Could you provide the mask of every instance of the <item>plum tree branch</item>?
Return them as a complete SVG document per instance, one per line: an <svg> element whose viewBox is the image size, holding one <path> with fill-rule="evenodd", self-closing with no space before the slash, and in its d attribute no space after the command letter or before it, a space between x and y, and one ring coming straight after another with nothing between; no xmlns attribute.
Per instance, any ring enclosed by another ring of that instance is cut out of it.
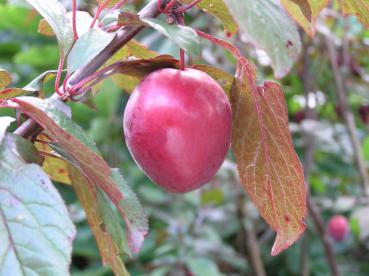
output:
<svg viewBox="0 0 369 276"><path fill-rule="evenodd" d="M248 256L248 259L253 271L253 275L258 276L265 276L266 274L261 255L260 248L256 232L254 226L253 219L250 215L245 204L245 198L244 194L240 194L237 199L237 214L240 225L239 239L240 253ZM239 180L238 171L234 171L234 180L238 187L240 185ZM244 222L246 218L249 222L246 226Z"/></svg>
<svg viewBox="0 0 369 276"><path fill-rule="evenodd" d="M105 62L127 43L145 27L141 26L127 26L120 29L117 33L115 37L107 47L95 57L86 65L77 71L69 78L67 86L73 85L81 81L85 78L97 71ZM40 126L36 122L31 119L26 120L14 133L28 138L29 137L40 131ZM157 17L160 13L157 6L157 0L151 0L138 14L143 17ZM168 0L164 0L163 3L167 4ZM58 96L55 93L53 96L54 97Z"/></svg>
<svg viewBox="0 0 369 276"><path fill-rule="evenodd" d="M74 73L69 80L69 84L73 85L81 81L96 71L113 55L126 44L145 27L143 26L126 26L117 32L115 37L107 47L101 52L90 62L85 66L79 70ZM157 0L152 0L137 14L141 17L157 17L160 13L157 6Z"/></svg>
<svg viewBox="0 0 369 276"><path fill-rule="evenodd" d="M357 132L354 115L349 104L347 96L347 91L343 74L341 72L337 60L337 53L335 48L334 43L328 36L325 36L326 47L327 47L329 58L333 72L339 104L342 109L344 119L351 141L353 147L353 151L356 164L358 168L363 188L363 193L365 196L369 196L369 177L368 172L362 152L361 144L357 136Z"/></svg>
<svg viewBox="0 0 369 276"><path fill-rule="evenodd" d="M335 276L339 276L340 274L337 264L332 242L326 230L322 216L318 206L316 204L312 199L308 182L309 175L312 169L314 162L314 151L315 145L314 138L311 133L304 131L303 135L305 143L305 150L303 166L304 168L305 180L307 187L307 202L309 213L313 221L316 230L322 241L327 261L331 271L331 274ZM308 106L309 98L309 94L312 89L313 78L310 71L309 64L310 57L309 56L307 50L309 46L305 45L305 49L303 57L304 69L302 78L303 82L306 106L305 107L305 111L306 119L313 119L317 117L315 110ZM309 275L308 258L308 248L307 235L302 245L303 250L301 261L301 275Z"/></svg>

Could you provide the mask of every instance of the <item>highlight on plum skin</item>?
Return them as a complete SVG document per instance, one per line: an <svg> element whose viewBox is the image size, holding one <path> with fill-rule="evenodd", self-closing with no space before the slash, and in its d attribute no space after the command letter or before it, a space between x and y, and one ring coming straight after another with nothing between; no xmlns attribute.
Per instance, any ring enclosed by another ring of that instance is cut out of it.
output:
<svg viewBox="0 0 369 276"><path fill-rule="evenodd" d="M131 95L126 107L124 114L123 124L125 137L128 148L132 156L138 165L151 180L169 192L184 193L197 189L210 181L214 176L223 162L230 146L232 127L232 112L228 98L218 83L207 74L199 70L187 68L183 70L167 68L155 71L144 78Z"/></svg>
<svg viewBox="0 0 369 276"><path fill-rule="evenodd" d="M336 215L329 220L328 225L328 232L329 234L335 241L340 242L344 240L347 236L349 232L349 224L345 216L340 215Z"/></svg>

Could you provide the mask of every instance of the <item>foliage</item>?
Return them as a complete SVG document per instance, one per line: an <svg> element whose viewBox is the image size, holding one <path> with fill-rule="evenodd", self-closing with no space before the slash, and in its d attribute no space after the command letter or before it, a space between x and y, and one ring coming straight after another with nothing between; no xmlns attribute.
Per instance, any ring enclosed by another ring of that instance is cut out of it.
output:
<svg viewBox="0 0 369 276"><path fill-rule="evenodd" d="M338 1L328 5L326 0L293 1L249 0L202 1L186 12L186 27L171 23L172 13L154 18L139 17L135 12L154 1L130 1L120 10L116 5L123 1L78 1L77 28L73 24L72 1L42 0L0 1L0 146L0 244L0 274L81 275L135 275L244 275L255 273L255 255L263 261L262 266L268 275L297 275L301 273L300 259L309 258L311 275L329 274L331 268L325 258L324 239L314 216L306 217L306 189L311 203L318 207L324 222L335 213L349 216L352 232L342 243L332 242L341 274L366 275L369 270L365 259L368 255L368 201L366 195L365 178L359 164L362 156L367 171L369 140L365 106L369 106L367 90L369 60L367 56L367 5L365 1ZM179 47L190 56L188 65L208 73L220 84L230 98L234 119L232 149L216 177L206 187L185 195L167 194L144 176L129 155L123 139L121 116L130 92L149 73L160 68L180 68ZM148 27L115 53L105 54L121 35L122 28ZM15 121L23 122L31 117L39 127L27 134L20 132ZM359 137L359 147L352 147L353 137ZM347 95L347 102L337 93L341 88ZM280 78L280 85L263 79ZM272 246L272 230L277 232L276 242ZM297 153L303 162L308 186ZM92 16L101 12L96 24ZM89 72L84 78L78 79L82 72ZM93 68L104 57L103 64ZM357 15L345 18L343 14ZM147 215L151 221L148 229ZM306 33L299 32L299 25ZM187 5L193 1L183 0Z"/></svg>

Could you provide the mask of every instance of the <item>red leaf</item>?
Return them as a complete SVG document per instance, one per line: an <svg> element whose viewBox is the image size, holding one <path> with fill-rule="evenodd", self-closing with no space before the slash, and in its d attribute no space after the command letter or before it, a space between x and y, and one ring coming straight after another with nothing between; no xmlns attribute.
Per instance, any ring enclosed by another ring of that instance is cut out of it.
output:
<svg viewBox="0 0 369 276"><path fill-rule="evenodd" d="M70 175L73 180L73 185L83 207L86 213L86 216L99 248L104 264L109 264L116 275L129 275L120 257L123 252L119 252L119 248L113 238L105 228L105 227L102 211L98 203L97 192L97 188L92 185L87 180L73 165L69 165L69 171Z"/></svg>
<svg viewBox="0 0 369 276"><path fill-rule="evenodd" d="M241 59L231 95L234 119L232 147L235 154L241 181L250 197L258 208L262 216L278 234L272 250L272 255L277 255L296 241L305 230L304 218L306 213L306 193L303 170L294 148L289 130L287 109L283 93L279 85L272 82L267 82L262 86L256 86L256 75L254 66L245 59Z"/></svg>
<svg viewBox="0 0 369 276"><path fill-rule="evenodd" d="M304 218L306 213L306 192L303 169L295 151L289 130L287 109L284 96L279 85L268 81L261 87L256 85L256 71L255 66L242 56L238 48L226 41L214 37L200 31L196 31L200 36L230 51L238 60L236 76L231 93L233 116L232 148L235 154L241 181L250 197L267 223L277 232L277 237L272 250L272 255L277 255L296 241L305 230Z"/></svg>

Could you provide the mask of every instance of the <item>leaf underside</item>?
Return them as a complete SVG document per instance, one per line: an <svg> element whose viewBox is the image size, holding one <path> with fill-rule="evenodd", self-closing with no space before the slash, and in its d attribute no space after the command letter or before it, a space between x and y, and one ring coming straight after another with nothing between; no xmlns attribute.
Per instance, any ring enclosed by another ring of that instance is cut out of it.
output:
<svg viewBox="0 0 369 276"><path fill-rule="evenodd" d="M15 152L11 135L6 137L0 148L0 252L0 275L69 275L69 267L71 259L72 243L75 236L75 228L69 217L67 209L62 199L51 182L39 166L35 164L28 164Z"/></svg>
<svg viewBox="0 0 369 276"><path fill-rule="evenodd" d="M241 33L247 37L255 46L265 51L268 56L270 57L276 78L282 78L289 72L301 53L301 42L299 34L295 24L286 13L271 0L245 0L241 1L237 0L225 0L225 1L237 22Z"/></svg>
<svg viewBox="0 0 369 276"><path fill-rule="evenodd" d="M306 191L303 170L294 148L288 125L288 114L284 96L279 85L268 81L262 86L256 86L256 72L254 66L244 60L240 64L239 71L231 92L232 107L234 119L233 126L232 148L235 154L241 181L250 197L267 223L277 232L277 237L272 250L272 255L277 255L296 241L305 230L304 218L306 213Z"/></svg>
<svg viewBox="0 0 369 276"><path fill-rule="evenodd" d="M55 106L64 105L60 101L53 99L42 100L37 98L29 97L21 97L12 100L18 104L21 110L32 118L44 128L50 138L58 144L63 151L68 154L67 160L76 165L83 176L94 189L102 190L113 204L125 221L127 239L130 251L136 253L139 249L148 230L147 219L140 204L127 185L125 185L122 176L111 169L102 158L92 140L85 134L81 128L72 121ZM121 254L125 253L123 249L115 239L117 248ZM106 260L112 260L110 257L102 256ZM115 263L108 262L114 269ZM94 194L94 190L89 190L88 193ZM101 247L101 253L105 252ZM63 153L57 152L63 156ZM114 252L109 253L114 255ZM55 151L55 144L53 148Z"/></svg>

